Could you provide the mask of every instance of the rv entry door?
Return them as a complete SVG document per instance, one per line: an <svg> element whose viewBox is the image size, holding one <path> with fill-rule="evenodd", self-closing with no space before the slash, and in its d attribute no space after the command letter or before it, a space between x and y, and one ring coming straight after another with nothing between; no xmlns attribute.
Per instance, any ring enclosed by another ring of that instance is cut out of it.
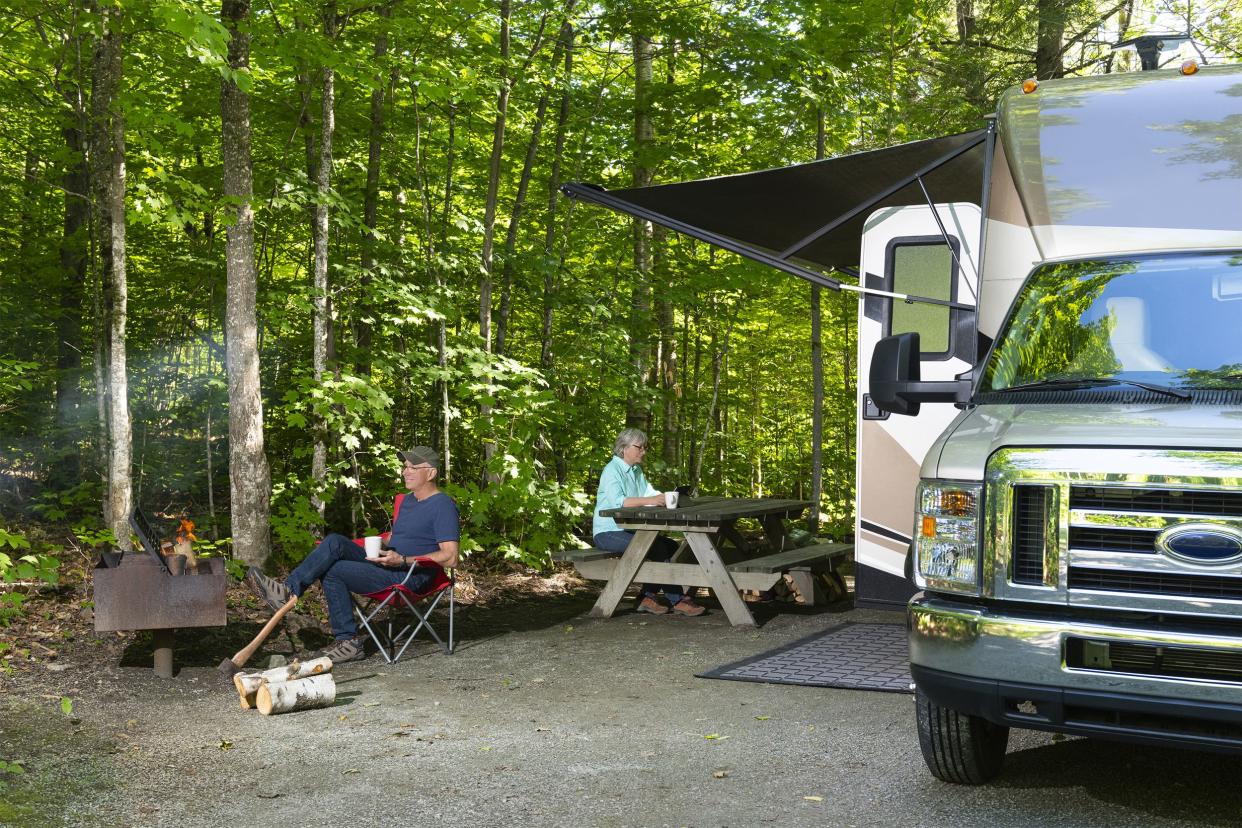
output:
<svg viewBox="0 0 1242 828"><path fill-rule="evenodd" d="M922 381L951 380L971 367L974 356L974 321L972 312L868 294L859 302L858 335L858 401L855 550L857 604L864 606L903 605L916 589L904 574L913 523L914 499L920 467L929 448L958 412L951 403L923 403L918 416L897 416L877 411L868 394L868 369L876 343L885 336L912 331L920 332ZM978 289L977 252L980 230L980 210L974 203L936 204L939 224L928 205L885 208L870 215L863 232L860 271L865 287L975 306Z"/></svg>

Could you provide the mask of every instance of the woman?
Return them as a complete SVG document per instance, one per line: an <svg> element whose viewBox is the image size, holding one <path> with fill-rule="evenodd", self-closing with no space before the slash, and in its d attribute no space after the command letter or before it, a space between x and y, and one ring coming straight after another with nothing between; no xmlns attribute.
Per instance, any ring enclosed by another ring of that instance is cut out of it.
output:
<svg viewBox="0 0 1242 828"><path fill-rule="evenodd" d="M656 506L665 504L664 494L653 488L646 479L640 465L648 447L647 436L640 429L628 428L618 434L614 447L614 456L601 472L592 527L594 546L605 551L624 552L634 534L619 527L613 519L601 516L601 511L621 507ZM660 615L671 612L692 617L702 615L706 609L683 594L679 586L643 584L636 611ZM671 558L679 545L674 541L662 536L654 539L647 556L648 560L663 562ZM658 592L662 590L667 605L658 600Z"/></svg>

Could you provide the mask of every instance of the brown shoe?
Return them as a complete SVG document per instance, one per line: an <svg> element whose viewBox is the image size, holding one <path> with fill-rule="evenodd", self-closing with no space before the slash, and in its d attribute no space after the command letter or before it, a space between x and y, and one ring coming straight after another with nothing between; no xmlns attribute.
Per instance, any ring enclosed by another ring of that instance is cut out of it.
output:
<svg viewBox="0 0 1242 828"><path fill-rule="evenodd" d="M636 612L660 615L666 614L671 611L669 607L659 602L651 596L644 596L636 606Z"/></svg>
<svg viewBox="0 0 1242 828"><path fill-rule="evenodd" d="M696 617L706 613L706 608L698 604L688 597L686 597L672 607L673 614L679 614L691 617Z"/></svg>

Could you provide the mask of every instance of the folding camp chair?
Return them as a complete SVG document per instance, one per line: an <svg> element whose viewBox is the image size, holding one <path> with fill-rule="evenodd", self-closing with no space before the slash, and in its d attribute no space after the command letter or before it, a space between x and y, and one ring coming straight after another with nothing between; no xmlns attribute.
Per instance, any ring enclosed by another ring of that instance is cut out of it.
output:
<svg viewBox="0 0 1242 828"><path fill-rule="evenodd" d="M377 592L363 594L354 600L356 616L388 663L396 663L417 635L425 629L447 654L452 654L454 646L455 569L446 570L429 558L416 558L402 582ZM448 597L448 625L447 644L428 620L447 593ZM419 568L433 570L433 579L425 590L417 593L405 584ZM395 632L404 613L411 614L416 621L411 620ZM420 611L419 604L428 601L427 609ZM387 614L385 618L377 619L383 613Z"/></svg>

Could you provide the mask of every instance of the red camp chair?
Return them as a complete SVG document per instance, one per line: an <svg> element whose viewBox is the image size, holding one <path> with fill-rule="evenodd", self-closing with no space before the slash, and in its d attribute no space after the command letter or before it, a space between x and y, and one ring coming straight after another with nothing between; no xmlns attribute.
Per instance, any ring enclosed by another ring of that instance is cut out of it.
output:
<svg viewBox="0 0 1242 828"><path fill-rule="evenodd" d="M417 635L423 630L443 648L446 654L452 654L454 648L455 568L446 569L429 558L418 557L411 566L402 582L376 592L362 594L354 599L355 614L388 663L396 663ZM429 622L430 615L438 607L446 592L448 596L448 625L447 644ZM423 591L417 592L405 585L418 568L434 570L432 581ZM405 494L398 494L395 499L393 513L394 524ZM407 613L415 618L397 630L400 619ZM419 605L429 601L425 610L420 611ZM364 545L364 540L355 539L355 544ZM381 622L376 620L381 614L387 614ZM382 535L386 541L390 532Z"/></svg>

